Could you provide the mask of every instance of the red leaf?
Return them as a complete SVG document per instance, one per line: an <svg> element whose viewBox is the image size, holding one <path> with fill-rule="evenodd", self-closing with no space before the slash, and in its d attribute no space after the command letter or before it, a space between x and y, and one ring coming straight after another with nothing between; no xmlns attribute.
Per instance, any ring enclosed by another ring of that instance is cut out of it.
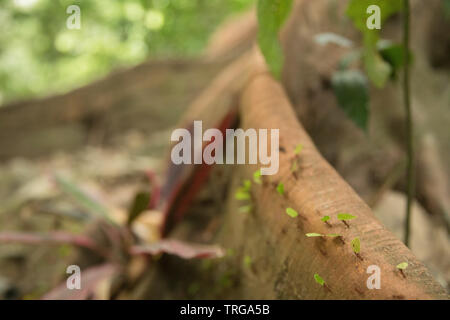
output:
<svg viewBox="0 0 450 320"><path fill-rule="evenodd" d="M9 232L0 232L0 243L18 243L35 245L46 244L69 244L90 249L106 257L107 253L99 247L97 245L91 238L81 235L73 235L69 233L63 232L54 232L46 234L31 233Z"/></svg>
<svg viewBox="0 0 450 320"><path fill-rule="evenodd" d="M101 264L103 265L94 266L87 269L85 271L81 270L81 289L68 289L66 282L63 283L46 294L40 299L44 300L86 300L92 297L95 299L95 296L93 297L97 288L101 281L111 277L119 271L119 267L117 265L109 264Z"/></svg>
<svg viewBox="0 0 450 320"><path fill-rule="evenodd" d="M165 183L162 189L160 200L158 207L164 212L164 220L161 232L164 238L170 231L184 216L188 210L191 204L201 189L205 184L209 176L213 165L203 163L199 165L175 165L170 161ZM237 118L237 110L233 108L221 121L217 128L221 131L223 136L225 136L226 129L232 128ZM191 133L193 130L193 123L187 128ZM205 143L202 148L202 152L207 145Z"/></svg>
<svg viewBox="0 0 450 320"><path fill-rule="evenodd" d="M133 255L156 255L162 253L172 254L184 259L205 258L219 258L224 256L223 249L217 246L213 246L196 244L192 244L176 240L172 240L162 240L158 242L152 244L140 245L136 245L131 247L130 252Z"/></svg>

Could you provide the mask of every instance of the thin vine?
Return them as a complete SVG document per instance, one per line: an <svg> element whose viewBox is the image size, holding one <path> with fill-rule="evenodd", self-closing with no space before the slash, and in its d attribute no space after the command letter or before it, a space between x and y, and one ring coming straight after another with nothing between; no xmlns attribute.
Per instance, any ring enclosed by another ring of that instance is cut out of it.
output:
<svg viewBox="0 0 450 320"><path fill-rule="evenodd" d="M403 92L406 115L405 122L406 120L407 158L407 197L406 216L404 228L404 242L406 246L409 246L410 238L410 231L411 215L412 203L414 198L415 178L414 166L415 162L414 151L414 131L411 106L410 93L410 59L409 55L410 43L410 0L403 0L404 11L403 32L403 36L404 56L405 62L403 77Z"/></svg>

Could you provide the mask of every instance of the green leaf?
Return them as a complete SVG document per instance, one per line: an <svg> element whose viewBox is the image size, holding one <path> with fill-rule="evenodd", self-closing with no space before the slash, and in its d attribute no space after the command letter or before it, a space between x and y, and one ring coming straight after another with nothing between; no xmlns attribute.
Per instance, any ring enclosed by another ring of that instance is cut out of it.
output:
<svg viewBox="0 0 450 320"><path fill-rule="evenodd" d="M367 20L370 16L367 12L367 8L371 5L378 5L380 8L380 16L382 27L384 22L391 16L396 13L402 11L403 5L402 0L351 0L348 6L346 13L348 17L352 20L356 28L361 31L366 38L369 35L375 35L374 39L378 37L379 29L371 30L367 28ZM375 40L374 44L377 42Z"/></svg>
<svg viewBox="0 0 450 320"><path fill-rule="evenodd" d="M229 257L233 257L235 253L235 250L232 248L228 248L226 252L228 252L225 254ZM210 260L204 260L207 261L212 261Z"/></svg>
<svg viewBox="0 0 450 320"><path fill-rule="evenodd" d="M375 86L379 88L383 88L388 80L392 72L392 68L387 62L383 60L380 54L374 49L367 49L363 55L363 59L366 72L369 78Z"/></svg>
<svg viewBox="0 0 450 320"><path fill-rule="evenodd" d="M294 159L294 160L291 167L291 172L295 173L296 172L298 171L298 166L297 159Z"/></svg>
<svg viewBox="0 0 450 320"><path fill-rule="evenodd" d="M325 222L329 220L331 218L329 216L325 216L321 218L321 221Z"/></svg>
<svg viewBox="0 0 450 320"><path fill-rule="evenodd" d="M247 179L245 181L244 179L242 190L247 192L250 191L251 187L251 181Z"/></svg>
<svg viewBox="0 0 450 320"><path fill-rule="evenodd" d="M253 181L257 184L262 184L261 173L260 169L258 169L258 170L254 172L253 177Z"/></svg>
<svg viewBox="0 0 450 320"><path fill-rule="evenodd" d="M444 16L445 14L446 19L450 19L450 0L443 0Z"/></svg>
<svg viewBox="0 0 450 320"><path fill-rule="evenodd" d="M389 41L385 40L380 40L377 45L377 48L381 56L390 66L392 71L391 76L395 79L401 68L405 66L405 51L403 45L399 44L395 44ZM412 60L412 54L410 51L408 54L408 58L409 64Z"/></svg>
<svg viewBox="0 0 450 320"><path fill-rule="evenodd" d="M407 262L403 262L399 264L396 266L397 269L404 270L408 267L408 263Z"/></svg>
<svg viewBox="0 0 450 320"><path fill-rule="evenodd" d="M352 215L351 215L347 213L341 213L337 215L339 221L340 220L351 220L357 217Z"/></svg>
<svg viewBox="0 0 450 320"><path fill-rule="evenodd" d="M351 245L354 252L358 254L359 252L360 254L360 241L359 237L354 238L351 242Z"/></svg>
<svg viewBox="0 0 450 320"><path fill-rule="evenodd" d="M339 234L328 234L325 236L332 237L341 237L341 235Z"/></svg>
<svg viewBox="0 0 450 320"><path fill-rule="evenodd" d="M302 144L298 144L295 149L294 152L295 156L296 155L300 154L301 150L302 152L303 146Z"/></svg>
<svg viewBox="0 0 450 320"><path fill-rule="evenodd" d="M324 286L325 282L322 277L318 274L314 274L314 278L317 283L322 286Z"/></svg>
<svg viewBox="0 0 450 320"><path fill-rule="evenodd" d="M308 233L304 235L306 235L306 237L321 237L324 235L317 233Z"/></svg>
<svg viewBox="0 0 450 320"><path fill-rule="evenodd" d="M365 130L367 129L367 123L369 114L368 105L369 99L368 86L366 78L360 71L354 70L342 70L334 73L332 80L332 85L339 105L350 119L359 127Z"/></svg>
<svg viewBox="0 0 450 320"><path fill-rule="evenodd" d="M238 189L238 190L235 194L235 198L238 200L247 200L251 198L249 193L244 191L240 189Z"/></svg>
<svg viewBox="0 0 450 320"><path fill-rule="evenodd" d="M372 30L368 29L366 23L369 16L366 11L369 6L375 4L380 7L380 19L382 25L392 15L402 10L403 6L402 0L351 0L347 9L347 15L353 22L356 28L363 33L364 49L363 58L365 69L370 80L378 87L383 87L389 78L391 71L390 65L384 61L379 54L376 47L379 37L379 30L376 29Z"/></svg>
<svg viewBox="0 0 450 320"><path fill-rule="evenodd" d="M143 212L148 209L151 197L149 192L148 192L142 191L144 192L138 192L135 196L134 200L128 212L128 216L127 225L131 225L132 222Z"/></svg>
<svg viewBox="0 0 450 320"><path fill-rule="evenodd" d="M277 187L277 191L280 195L284 195L284 184L281 182L280 182Z"/></svg>
<svg viewBox="0 0 450 320"><path fill-rule="evenodd" d="M239 211L242 213L246 213L251 212L252 208L253 208L252 205L245 205L247 206L243 206L239 207Z"/></svg>
<svg viewBox="0 0 450 320"><path fill-rule="evenodd" d="M261 51L272 74L278 79L280 78L284 61L284 57L279 40L279 32L290 12L292 7L293 0L259 0L257 4L257 14L259 25L258 41Z"/></svg>
<svg viewBox="0 0 450 320"><path fill-rule="evenodd" d="M286 212L290 217L294 218L298 216L297 210L296 212L295 210L291 208L287 208L286 211Z"/></svg>
<svg viewBox="0 0 450 320"><path fill-rule="evenodd" d="M248 268L250 268L252 263L252 260L250 256L246 255L247 256L244 256L243 262L245 267Z"/></svg>
<svg viewBox="0 0 450 320"><path fill-rule="evenodd" d="M59 176L55 176L55 180L63 192L67 194L79 205L90 213L94 214L104 219L112 224L116 224L110 216L107 208L100 203L96 201L80 188L73 183Z"/></svg>

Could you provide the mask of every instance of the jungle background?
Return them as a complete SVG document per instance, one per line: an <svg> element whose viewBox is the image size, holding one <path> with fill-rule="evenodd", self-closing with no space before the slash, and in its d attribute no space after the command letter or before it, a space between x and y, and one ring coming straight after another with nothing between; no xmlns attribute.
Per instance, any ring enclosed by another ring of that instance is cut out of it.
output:
<svg viewBox="0 0 450 320"><path fill-rule="evenodd" d="M65 282L67 265L75 264L89 271L90 287L76 298L96 298L105 299L255 297L238 287L245 277L250 282L261 276L257 256L226 247L220 255L233 259L238 271L221 264L220 259L188 260L198 255L193 248L161 249L177 256L174 262L165 262L160 253L129 258L124 252L115 253L127 271L119 273L108 265L95 268L102 260L87 249L56 241L57 245L36 235L59 231L62 236L87 234L101 243L110 241L107 249L116 252L114 226L127 224L133 215L133 232L150 243L160 240L158 231L163 219L161 213L144 205L156 190L154 181L164 182L172 130L179 125L183 115L197 98L208 93L208 86L229 65L253 48L258 30L253 0L141 0L99 1L3 0L0 4L0 219L0 297L4 299L38 299L44 297L64 297L56 287ZM322 44L316 36L327 32L345 35L358 46L361 40L342 10L342 4L332 0L317 0L318 4L299 4L282 42L286 55L285 69L281 81L301 122L325 158L371 207L375 215L389 230L402 240L405 198L403 131L400 82L394 77L386 89L369 87L371 111L369 128L366 134L349 121L338 107L330 82L346 49L334 42ZM412 229L412 251L428 268L439 284L448 290L450 278L449 216L450 212L450 112L450 71L450 6L448 0L417 4L413 13L413 49L414 57L413 90L414 114L417 125L417 182ZM181 239L213 245L223 219L225 180L229 169L212 173L216 190L211 197L211 188L197 195L193 211L174 233ZM65 27L67 17L66 8L73 4L81 6L81 30L70 30ZM398 40L400 32L399 16L394 16L382 31L386 37ZM207 251L213 258L218 248L199 248ZM212 279L205 275L212 270L217 276ZM114 220L112 229L105 220ZM277 297L286 297L276 289Z"/></svg>

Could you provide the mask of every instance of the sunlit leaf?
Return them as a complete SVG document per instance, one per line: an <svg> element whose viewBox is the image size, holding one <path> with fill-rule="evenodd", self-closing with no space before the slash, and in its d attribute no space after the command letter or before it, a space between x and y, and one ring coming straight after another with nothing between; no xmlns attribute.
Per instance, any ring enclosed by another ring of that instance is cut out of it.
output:
<svg viewBox="0 0 450 320"><path fill-rule="evenodd" d="M308 233L304 235L306 235L306 237L321 237L324 235L317 233Z"/></svg>
<svg viewBox="0 0 450 320"><path fill-rule="evenodd" d="M296 212L295 210L291 208L287 208L286 211L286 212L290 217L294 218L298 216L297 210Z"/></svg>
<svg viewBox="0 0 450 320"><path fill-rule="evenodd" d="M324 286L325 282L322 277L318 274L314 274L314 278L317 283L322 286Z"/></svg>
<svg viewBox="0 0 450 320"><path fill-rule="evenodd" d="M351 220L356 218L357 217L347 213L341 213L337 215L337 217L339 220L343 220L343 221L347 220Z"/></svg>
<svg viewBox="0 0 450 320"><path fill-rule="evenodd" d="M385 61L383 59L379 53L374 49L366 50L366 51L363 57L364 64L366 72L369 78L376 87L380 88L384 87L390 76L392 72L391 66Z"/></svg>
<svg viewBox="0 0 450 320"><path fill-rule="evenodd" d="M295 156L296 155L300 154L301 150L302 152L303 146L302 144L298 144L295 149L294 152Z"/></svg>
<svg viewBox="0 0 450 320"><path fill-rule="evenodd" d="M359 237L354 238L351 242L351 245L354 252L358 254L359 252L360 254L360 241Z"/></svg>
<svg viewBox="0 0 450 320"><path fill-rule="evenodd" d="M257 4L257 14L259 25L258 42L262 53L271 72L278 80L280 77L284 61L284 57L279 40L279 34L280 30L288 16L291 10L293 0L259 0Z"/></svg>
<svg viewBox="0 0 450 320"><path fill-rule="evenodd" d="M260 169L258 169L258 170L254 172L253 177L253 181L257 184L262 184L261 173Z"/></svg>
<svg viewBox="0 0 450 320"><path fill-rule="evenodd" d="M399 264L396 266L397 269L404 270L408 267L408 263L407 262L403 262Z"/></svg>
<svg viewBox="0 0 450 320"><path fill-rule="evenodd" d="M281 181L277 186L277 191L280 195L284 195L284 185Z"/></svg>
<svg viewBox="0 0 450 320"><path fill-rule="evenodd" d="M329 216L325 216L321 218L321 221L326 222L331 218Z"/></svg>
<svg viewBox="0 0 450 320"><path fill-rule="evenodd" d="M238 200L247 200L251 198L250 194L247 192L240 190L238 190L235 194L235 198Z"/></svg>

